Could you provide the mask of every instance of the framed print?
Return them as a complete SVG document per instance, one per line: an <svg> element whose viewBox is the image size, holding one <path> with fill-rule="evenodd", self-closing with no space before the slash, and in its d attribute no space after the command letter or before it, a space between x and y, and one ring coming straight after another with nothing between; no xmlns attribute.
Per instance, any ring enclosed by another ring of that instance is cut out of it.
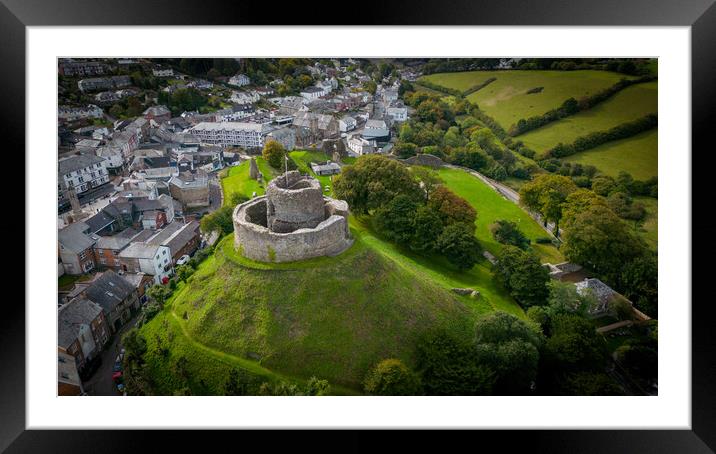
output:
<svg viewBox="0 0 716 454"><path fill-rule="evenodd" d="M124 450L155 432L123 432L110 429L353 429L337 433L353 451L371 449L371 429L481 429L479 436L504 443L503 429L517 430L509 443L549 451L709 452L715 448L714 343L709 334L710 298L696 297L709 267L695 265L691 249L700 227L692 214L710 191L692 189L692 182L704 182L706 139L713 113L716 9L711 2L605 5L502 2L378 6L381 19L342 13L344 25L319 21L294 7L278 8L270 16L253 4L155 5L3 1L4 122L8 145L24 150L26 306L8 305L2 319L7 368L2 380L2 448L12 452L52 450ZM708 241L695 249L705 256Z"/></svg>

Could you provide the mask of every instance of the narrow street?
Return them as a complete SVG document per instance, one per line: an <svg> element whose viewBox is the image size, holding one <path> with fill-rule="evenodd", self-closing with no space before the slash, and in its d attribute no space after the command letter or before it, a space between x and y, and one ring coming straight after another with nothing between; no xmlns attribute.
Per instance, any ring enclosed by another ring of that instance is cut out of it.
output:
<svg viewBox="0 0 716 454"><path fill-rule="evenodd" d="M118 396L122 395L117 389L112 379L113 367L116 357L122 348L120 342L122 334L123 334L134 326L141 311L137 311L136 315L116 333L112 337L101 355L102 362L100 366L89 379L83 385L85 392L90 395L109 396Z"/></svg>

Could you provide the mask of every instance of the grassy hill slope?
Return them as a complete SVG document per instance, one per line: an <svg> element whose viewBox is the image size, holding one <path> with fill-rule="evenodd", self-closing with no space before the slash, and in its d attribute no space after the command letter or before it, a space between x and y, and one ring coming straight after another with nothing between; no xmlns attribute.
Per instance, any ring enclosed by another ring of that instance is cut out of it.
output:
<svg viewBox="0 0 716 454"><path fill-rule="evenodd" d="M237 357L257 359L261 367L292 377L307 378L313 375L357 390L368 369L383 358L398 357L411 364L416 339L427 330L442 327L462 336L470 335L474 312L448 289L424 279L373 251L360 240L342 256L276 266L271 270L265 265L258 267L235 255L231 235L219 245L212 265L201 268L173 300L172 309L190 337L205 346Z"/></svg>
<svg viewBox="0 0 716 454"><path fill-rule="evenodd" d="M543 152L553 147L558 143L571 143L577 138L593 132L607 130L620 124L635 120L651 113L656 113L658 110L657 81L633 85L623 90L604 102L599 104L593 108L576 114L519 136L518 137L525 145L539 152ZM656 147L648 150L656 155Z"/></svg>

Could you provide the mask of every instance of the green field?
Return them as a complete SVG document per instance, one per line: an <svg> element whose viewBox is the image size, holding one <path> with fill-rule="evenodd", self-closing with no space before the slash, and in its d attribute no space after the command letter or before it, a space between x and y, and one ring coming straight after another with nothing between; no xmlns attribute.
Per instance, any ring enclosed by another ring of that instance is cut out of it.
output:
<svg viewBox="0 0 716 454"><path fill-rule="evenodd" d="M318 176L311 170L310 165L311 162L324 162L331 159L331 157L320 151L314 151L305 150L301 151L293 151L288 154L296 164L299 170L303 173L308 173L320 181L323 188L332 187L331 178L330 176ZM330 190L325 193L331 192Z"/></svg>
<svg viewBox="0 0 716 454"><path fill-rule="evenodd" d="M506 129L520 119L542 114L561 105L566 99L573 97L578 99L607 88L626 76L613 72L591 70L569 71L537 71L508 70L504 71L477 71L433 74L424 77L424 79L439 85L464 91L483 82L490 77L498 78L482 89L468 96L468 100L477 104L484 111L491 116ZM544 87L541 93L527 94L526 91L539 87Z"/></svg>
<svg viewBox="0 0 716 454"><path fill-rule="evenodd" d="M464 171L455 169L440 169L439 174L449 188L457 194L466 199L477 211L476 230L476 236L484 248L494 254L498 253L502 245L494 240L489 228L495 221L503 219L516 222L525 235L532 240L550 236L540 225L523 210L515 204L503 197L480 180ZM554 246L548 244L537 244L533 242L532 247L537 251L543 262L558 263L565 260L562 255Z"/></svg>
<svg viewBox="0 0 716 454"><path fill-rule="evenodd" d="M565 143L571 143L577 138L593 132L607 130L620 124L637 119L651 113L656 113L658 110L657 81L629 86L606 101L590 109L565 118L519 136L518 137L525 145L540 153L552 148L560 142ZM656 154L656 147L652 150Z"/></svg>
<svg viewBox="0 0 716 454"><path fill-rule="evenodd" d="M249 173L250 161L245 161L239 165L228 168L228 175L220 180L224 197L224 204L230 203L230 195L236 193L241 194L243 197L250 198L255 191L259 196L265 194L265 183L260 183L249 178ZM263 158L257 156L256 160L258 168L264 176L264 182L268 182L276 173Z"/></svg>
<svg viewBox="0 0 716 454"><path fill-rule="evenodd" d="M636 180L645 180L658 175L658 131L654 129L626 139L606 143L595 148L563 158L567 162L580 163L584 165L593 165L604 174L616 177L620 171L625 171L631 174Z"/></svg>

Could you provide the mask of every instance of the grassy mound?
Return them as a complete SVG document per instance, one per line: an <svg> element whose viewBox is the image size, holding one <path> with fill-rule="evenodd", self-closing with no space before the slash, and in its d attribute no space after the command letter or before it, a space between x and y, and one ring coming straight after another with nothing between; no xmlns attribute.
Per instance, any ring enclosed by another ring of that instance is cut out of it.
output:
<svg viewBox="0 0 716 454"><path fill-rule="evenodd" d="M235 254L230 236L222 241L210 263L200 268L172 301L170 310L175 314L174 321L183 325L188 337L206 347L239 358L254 359L256 365L291 377L308 378L313 375L327 379L332 383L358 389L367 370L383 358L396 357L412 365L415 341L422 333L433 328L444 328L464 337L470 335L474 312L458 296L436 283L424 280L357 241L349 251L336 258L323 258L296 264L277 265L269 269L254 266Z"/></svg>

